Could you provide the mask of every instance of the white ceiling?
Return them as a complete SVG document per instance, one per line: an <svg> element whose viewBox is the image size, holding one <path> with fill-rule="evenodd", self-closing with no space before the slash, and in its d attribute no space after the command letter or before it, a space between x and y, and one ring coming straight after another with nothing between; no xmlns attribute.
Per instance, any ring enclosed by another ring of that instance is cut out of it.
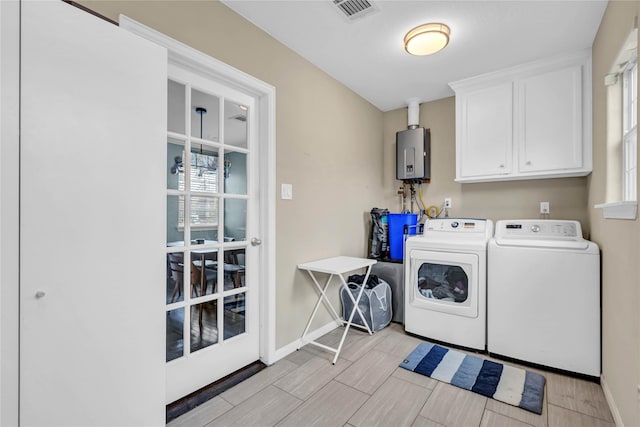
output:
<svg viewBox="0 0 640 427"><path fill-rule="evenodd" d="M409 98L417 98L421 103L454 95L447 83L477 75L591 46L607 4L606 0L541 1L537 0L517 1L508 0L498 1L444 1L370 0L377 10L351 22L335 5L333 0L221 0L226 5L345 85L383 111L388 111L406 106ZM418 57L407 54L403 47L403 37L411 28L429 22L444 22L451 28L451 41L444 50L431 56Z"/></svg>

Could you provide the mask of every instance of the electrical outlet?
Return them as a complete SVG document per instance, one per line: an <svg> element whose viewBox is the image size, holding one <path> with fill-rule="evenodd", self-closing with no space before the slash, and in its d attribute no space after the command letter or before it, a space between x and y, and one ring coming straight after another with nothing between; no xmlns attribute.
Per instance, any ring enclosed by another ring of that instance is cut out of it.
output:
<svg viewBox="0 0 640 427"><path fill-rule="evenodd" d="M445 198L444 203L444 207L447 208L452 208L452 199L450 198Z"/></svg>
<svg viewBox="0 0 640 427"><path fill-rule="evenodd" d="M549 214L550 212L550 206L549 202L540 202L540 214Z"/></svg>

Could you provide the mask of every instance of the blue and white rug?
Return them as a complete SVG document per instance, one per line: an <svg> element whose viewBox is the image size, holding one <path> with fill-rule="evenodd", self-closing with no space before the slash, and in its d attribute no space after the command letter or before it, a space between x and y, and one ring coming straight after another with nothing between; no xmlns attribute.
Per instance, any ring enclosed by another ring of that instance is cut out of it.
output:
<svg viewBox="0 0 640 427"><path fill-rule="evenodd" d="M546 380L544 376L524 369L509 366L428 343L420 343L406 358L399 366L403 368L456 386L541 415Z"/></svg>

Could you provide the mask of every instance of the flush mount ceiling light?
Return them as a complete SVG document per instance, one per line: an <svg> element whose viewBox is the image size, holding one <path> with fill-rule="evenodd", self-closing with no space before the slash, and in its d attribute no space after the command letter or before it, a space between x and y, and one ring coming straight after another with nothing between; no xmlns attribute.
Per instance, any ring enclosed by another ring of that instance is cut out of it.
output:
<svg viewBox="0 0 640 427"><path fill-rule="evenodd" d="M414 28L407 33L404 39L405 50L410 54L420 56L433 54L443 49L449 42L450 29L447 25L440 23L428 23Z"/></svg>

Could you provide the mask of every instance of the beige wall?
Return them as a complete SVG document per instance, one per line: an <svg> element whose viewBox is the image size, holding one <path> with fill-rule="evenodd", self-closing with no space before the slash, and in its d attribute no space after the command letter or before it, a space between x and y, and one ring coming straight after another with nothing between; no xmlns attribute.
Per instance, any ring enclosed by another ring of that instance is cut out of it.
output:
<svg viewBox="0 0 640 427"><path fill-rule="evenodd" d="M640 1L615 1L609 3L593 45L593 71L594 169L589 181L589 214L592 231L592 239L600 245L602 253L603 357L603 374L604 384L609 390L625 426L640 426L640 405L638 397L638 385L640 381L640 275L639 249L640 233L639 221L603 219L601 210L591 208L595 204L605 202L607 167L606 130L606 99L603 81L626 38L633 27L634 19L640 13Z"/></svg>
<svg viewBox="0 0 640 427"><path fill-rule="evenodd" d="M431 182L423 185L423 197L427 205L442 205L445 197L451 197L453 206L449 212L450 216L484 218L489 218L493 220L523 218L539 218L539 201L550 201L552 219L576 219L581 221L586 237L589 231L586 178L544 179L489 183L460 184L455 182L455 97L430 102L424 103L420 106L420 125L431 130L431 165L432 169ZM395 132L407 128L407 110L405 108L384 113L385 206L395 212L399 212L401 208L400 197L395 193L402 183L395 180Z"/></svg>
<svg viewBox="0 0 640 427"><path fill-rule="evenodd" d="M277 195L281 183L293 183L293 200L277 200L276 208L277 310L276 339L278 348L290 343L300 337L316 298L310 279L295 268L298 263L335 255L366 256L366 212L379 203L382 184L382 112L217 1L124 1L106 2L82 1L84 5L114 20L121 13L266 82L276 87ZM315 323L314 328L326 324L331 318L325 313Z"/></svg>

